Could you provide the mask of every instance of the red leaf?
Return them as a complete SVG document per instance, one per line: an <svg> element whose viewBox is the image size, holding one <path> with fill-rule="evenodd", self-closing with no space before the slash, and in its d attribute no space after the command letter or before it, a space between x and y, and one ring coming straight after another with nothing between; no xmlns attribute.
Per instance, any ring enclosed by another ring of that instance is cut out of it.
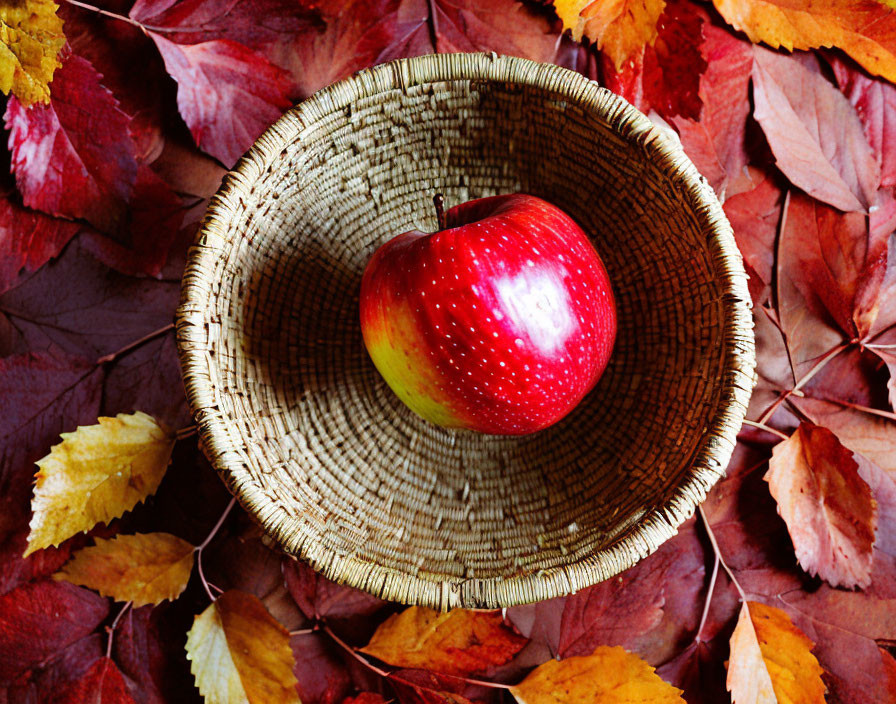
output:
<svg viewBox="0 0 896 704"><path fill-rule="evenodd" d="M9 534L5 541L0 540L0 565L4 566L0 574L0 594L4 594L24 583L48 576L57 571L70 558L72 541L66 541L60 546L40 550L23 557L27 544L29 529L27 526L16 532Z"/></svg>
<svg viewBox="0 0 896 704"><path fill-rule="evenodd" d="M190 45L177 44L155 32L149 33L163 57L167 70L178 84L178 108L199 147L231 167L265 129L277 119L290 104L288 97L289 83L285 72L257 53L231 40L216 40Z"/></svg>
<svg viewBox="0 0 896 704"><path fill-rule="evenodd" d="M64 686L84 675L96 661L103 657L105 650L105 640L101 635L94 633L71 644L52 656L41 669L30 671L26 680L20 678L10 687L9 702L42 704L44 702L56 702L55 697Z"/></svg>
<svg viewBox="0 0 896 704"><path fill-rule="evenodd" d="M724 203L724 210L733 228L738 247L744 258L745 266L750 277L749 285L754 306L760 306L770 298L775 256L775 244L782 207L782 191L769 175L761 172L757 174L758 182L752 189L730 196Z"/></svg>
<svg viewBox="0 0 896 704"><path fill-rule="evenodd" d="M352 689L352 681L346 668L329 640L320 634L305 634L292 637L290 642L295 658L294 674L298 682L298 693L302 704L336 704L342 701Z"/></svg>
<svg viewBox="0 0 896 704"><path fill-rule="evenodd" d="M747 162L745 139L746 124L749 111L748 91L753 61L751 45L730 35L727 31L707 24L704 28L705 37L701 51L708 65L700 81L699 96L704 105L698 121L682 118L673 121L679 132L684 150L717 193L724 199L729 183L736 179Z"/></svg>
<svg viewBox="0 0 896 704"><path fill-rule="evenodd" d="M699 117L703 105L699 89L702 76L708 65L701 51L705 13L698 7L685 0L673 0L667 3L657 24L658 34L654 44L645 46L637 61L631 61L617 72L613 61L605 53L602 57L606 86L626 99L645 113L654 108L666 120L678 115L694 119Z"/></svg>
<svg viewBox="0 0 896 704"><path fill-rule="evenodd" d="M772 495L778 503L778 510L788 527L800 565L811 574L820 576L834 586L865 587L870 583L872 554L876 521L876 506L867 483L859 476L858 465L851 452L843 447L831 430L803 422L792 437L776 446L765 477Z"/></svg>
<svg viewBox="0 0 896 704"><path fill-rule="evenodd" d="M160 704L170 700L172 695L178 692L178 686L192 686L192 681L178 682L169 671L173 659L171 650L165 650L165 641L158 629L153 607L147 606L128 611L119 623L114 634L112 644L112 654L123 675L127 678L125 682L132 697L140 704ZM180 652L176 656L180 660Z"/></svg>
<svg viewBox="0 0 896 704"><path fill-rule="evenodd" d="M82 228L79 224L55 218L21 207L6 197L0 200L0 293L9 288L21 270L35 271L52 258L58 255L71 238Z"/></svg>
<svg viewBox="0 0 896 704"><path fill-rule="evenodd" d="M59 704L113 704L136 704L128 692L126 685L121 673L111 659L105 657L97 661L83 677L67 686L58 696L56 700Z"/></svg>
<svg viewBox="0 0 896 704"><path fill-rule="evenodd" d="M0 681L8 681L25 670L39 666L59 651L89 634L106 618L109 609L107 601L92 592L67 583L46 580L25 585L0 597Z"/></svg>
<svg viewBox="0 0 896 704"><path fill-rule="evenodd" d="M872 78L846 61L832 56L829 60L841 90L856 110L864 128L865 134L876 155L881 168L881 185L886 186L896 186L896 87L881 79Z"/></svg>
<svg viewBox="0 0 896 704"><path fill-rule="evenodd" d="M373 692L366 692L361 692L353 697L347 697L341 704L387 704L387 702L381 694Z"/></svg>
<svg viewBox="0 0 896 704"><path fill-rule="evenodd" d="M727 633L725 638L720 638L707 642L701 640L691 643L677 656L657 669L657 673L662 679L683 690L683 698L690 704L710 704L728 701L731 696L727 694L726 683L726 670L724 665L727 655L727 643L718 641L727 641Z"/></svg>
<svg viewBox="0 0 896 704"><path fill-rule="evenodd" d="M755 110L753 115L762 127L779 167L791 182L814 197L843 211L868 211L876 202L877 189L880 183L880 169L863 132L861 123L853 107L823 76L808 69L799 60L755 46L753 72Z"/></svg>
<svg viewBox="0 0 896 704"><path fill-rule="evenodd" d="M872 565L870 593L878 597L891 599L896 598L896 476L887 472L861 455L856 453L855 459L858 464L859 475L868 485L876 502L878 511L874 545L874 555Z"/></svg>
<svg viewBox="0 0 896 704"><path fill-rule="evenodd" d="M100 76L87 60L71 53L54 76L51 103L38 104L26 109L14 97L9 100L5 117L13 159L12 168L25 205L55 215L85 219L104 231L114 231L125 214L125 208L137 177L135 145L128 132L128 117L119 108L117 100L100 82Z"/></svg>
<svg viewBox="0 0 896 704"><path fill-rule="evenodd" d="M355 616L367 616L383 608L388 603L361 590L338 584L317 573L304 563L291 559L283 562L283 571L288 589L297 604L307 618L345 619Z"/></svg>

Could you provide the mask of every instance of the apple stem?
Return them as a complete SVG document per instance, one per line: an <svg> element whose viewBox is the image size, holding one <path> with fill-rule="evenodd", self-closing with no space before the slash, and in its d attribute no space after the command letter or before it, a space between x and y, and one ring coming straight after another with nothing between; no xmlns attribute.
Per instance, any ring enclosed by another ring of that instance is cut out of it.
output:
<svg viewBox="0 0 896 704"><path fill-rule="evenodd" d="M435 207L439 232L448 228L446 215L444 209L444 198L441 193L437 193L433 198L433 202Z"/></svg>

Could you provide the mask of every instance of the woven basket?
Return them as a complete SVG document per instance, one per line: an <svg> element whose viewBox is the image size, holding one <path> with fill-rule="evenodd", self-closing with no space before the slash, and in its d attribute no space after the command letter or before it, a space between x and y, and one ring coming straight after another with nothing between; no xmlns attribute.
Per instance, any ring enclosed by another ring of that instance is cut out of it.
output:
<svg viewBox="0 0 896 704"><path fill-rule="evenodd" d="M553 66L483 53L428 56L381 65L324 89L289 112L262 136L227 178L209 209L186 271L177 330L187 392L208 456L241 503L285 549L331 578L392 600L441 608L510 606L574 592L626 569L674 534L724 471L748 403L755 363L746 276L728 223L714 194L676 144L627 103L575 73ZM367 356L360 333L358 294L363 268L376 247L399 232L435 229L431 197L439 190L450 204L517 190L541 196L565 210L592 236L612 278L618 304L619 332L610 366L595 390L559 425L523 438L439 429L412 414L389 389Z"/></svg>

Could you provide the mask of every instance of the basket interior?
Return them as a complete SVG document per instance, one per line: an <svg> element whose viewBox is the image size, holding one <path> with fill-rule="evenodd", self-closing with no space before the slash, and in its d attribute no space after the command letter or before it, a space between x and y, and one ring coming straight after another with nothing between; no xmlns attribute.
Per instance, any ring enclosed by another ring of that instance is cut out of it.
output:
<svg viewBox="0 0 896 704"><path fill-rule="evenodd" d="M583 587L622 570L671 534L722 471L733 436L712 447L711 428L730 402L724 299L732 283L719 273L719 247L708 235L707 215L659 147L644 137L648 121L602 90L588 101L569 98L555 87L496 80L439 80L399 86L380 73L375 91L369 82L295 111L262 139L263 168L247 167L228 182L206 225L193 278L203 280L202 334L191 333L188 388L212 447L215 463L242 500L287 550L344 582L401 601L439 606L496 606L535 600ZM366 355L360 332L358 302L361 274L370 255L383 241L410 229L434 230L431 195L443 191L448 204L517 190L537 195L563 208L591 236L611 275L618 306L619 333L611 362L599 385L559 425L527 437L499 437L436 428L411 413L388 388ZM195 289L183 306L199 315ZM196 375L196 346L201 347L202 375Z"/></svg>

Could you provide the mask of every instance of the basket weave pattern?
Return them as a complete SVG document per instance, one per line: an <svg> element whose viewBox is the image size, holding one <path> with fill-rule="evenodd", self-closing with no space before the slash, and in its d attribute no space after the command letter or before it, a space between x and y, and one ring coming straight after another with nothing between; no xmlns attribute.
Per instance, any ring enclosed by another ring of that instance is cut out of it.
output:
<svg viewBox="0 0 896 704"><path fill-rule="evenodd" d="M442 608L508 606L573 592L624 570L672 535L724 471L749 399L755 359L745 272L719 203L678 146L626 103L569 70L513 58L461 53L403 60L362 72L317 94L288 113L261 138L228 178L210 208L188 265L178 323L178 339L189 398L209 457L242 503L284 547L333 578L393 600ZM362 269L377 246L402 231L436 229L430 199L439 190L450 204L498 193L521 191L541 196L568 212L594 240L614 284L620 328L611 364L598 386L569 417L547 430L520 439L437 429L409 412L387 387L366 355L359 330L358 297Z"/></svg>

